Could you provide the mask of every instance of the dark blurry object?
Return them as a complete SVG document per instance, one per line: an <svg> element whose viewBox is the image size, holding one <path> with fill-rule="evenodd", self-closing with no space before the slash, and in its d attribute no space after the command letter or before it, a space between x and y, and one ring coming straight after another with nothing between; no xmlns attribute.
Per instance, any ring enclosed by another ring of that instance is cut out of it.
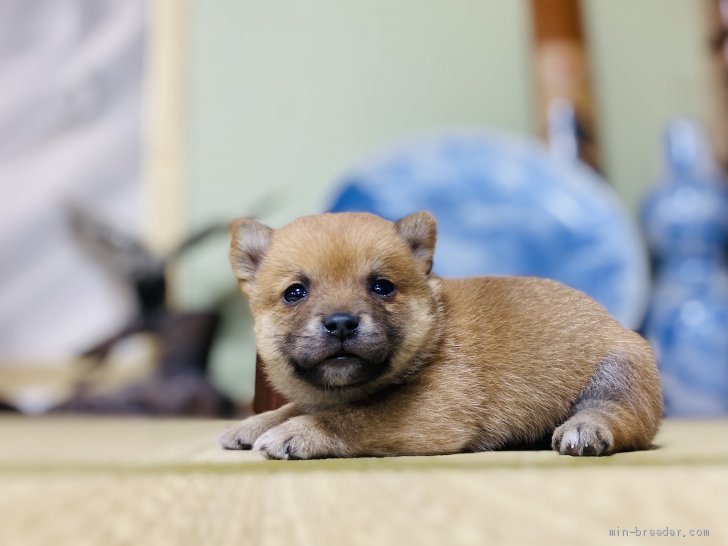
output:
<svg viewBox="0 0 728 546"><path fill-rule="evenodd" d="M586 43L579 0L531 0L532 25L534 40L534 64L537 105L538 127L543 136L550 136L548 126L554 104L558 102L567 102L573 106L575 113L574 119L577 130L577 154L585 162L598 171L600 165L597 145L596 118L593 95L590 83Z"/></svg>
<svg viewBox="0 0 728 546"><path fill-rule="evenodd" d="M87 385L83 385L73 398L57 409L75 412L168 415L227 416L232 413L232 403L209 384L206 377L209 353L221 317L215 312L202 313L172 313L155 323L153 332L159 337L162 350L157 369L145 380L126 386L112 392L96 393Z"/></svg>
<svg viewBox="0 0 728 546"><path fill-rule="evenodd" d="M656 257L657 276L644 333L657 349L665 400L665 413L670 416L715 416L728 414L728 271L724 251L728 238L728 188L711 159L706 138L698 125L686 120L678 120L667 129L665 144L666 172L664 178L644 201L641 217L646 236Z"/></svg>
<svg viewBox="0 0 728 546"><path fill-rule="evenodd" d="M275 390L269 382L263 369L263 362L257 354L256 356L255 393L253 403L253 412L257 414L276 409L284 405L287 401L282 395Z"/></svg>
<svg viewBox="0 0 728 546"><path fill-rule="evenodd" d="M135 294L138 314L120 331L86 351L82 356L100 365L105 362L111 350L120 342L135 334L150 333L158 336L161 352L156 370L145 380L110 393L93 393L90 384L81 384L75 396L57 409L69 411L89 411L105 413L124 413L206 415L228 415L233 407L228 399L212 387L207 380L208 357L220 322L220 313L216 310L201 312L177 312L168 308L166 268L186 251L212 235L229 229L229 223L214 224L193 234L164 257L154 255L143 244L77 206L69 206L70 220L79 240L93 252L116 274L126 279Z"/></svg>
<svg viewBox="0 0 728 546"><path fill-rule="evenodd" d="M19 410L13 406L3 401L0 401L0 412L8 411L12 412L16 412Z"/></svg>

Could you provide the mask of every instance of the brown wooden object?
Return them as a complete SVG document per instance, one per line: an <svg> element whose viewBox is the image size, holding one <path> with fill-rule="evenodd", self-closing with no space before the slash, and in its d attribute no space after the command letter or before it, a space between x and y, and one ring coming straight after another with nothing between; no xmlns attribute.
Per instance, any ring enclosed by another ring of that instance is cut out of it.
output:
<svg viewBox="0 0 728 546"><path fill-rule="evenodd" d="M255 397L254 395L253 409L256 413L260 413L272 410L282 406L287 402L285 398L272 388L263 370L262 361L259 355L256 356Z"/></svg>
<svg viewBox="0 0 728 546"><path fill-rule="evenodd" d="M709 36L708 37L706 51L709 55L710 62L711 118L707 120L714 147L714 152L718 158L725 172L728 172L728 0L710 0L706 5L706 24Z"/></svg>
<svg viewBox="0 0 728 546"><path fill-rule="evenodd" d="M576 113L578 148L579 157L598 171L600 166L597 144L596 119L595 109L589 74L585 37L579 0L531 0L532 28L534 39L534 82L535 86L538 130L540 135L546 139L549 110L556 100L567 100L574 108Z"/></svg>

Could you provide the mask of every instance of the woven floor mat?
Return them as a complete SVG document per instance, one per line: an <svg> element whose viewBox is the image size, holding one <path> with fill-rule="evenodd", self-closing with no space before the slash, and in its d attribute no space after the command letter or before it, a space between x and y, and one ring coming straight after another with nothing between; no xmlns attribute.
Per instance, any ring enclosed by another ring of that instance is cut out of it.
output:
<svg viewBox="0 0 728 546"><path fill-rule="evenodd" d="M504 452L435 457L314 461L265 461L253 453L220 451L215 440L226 423L211 421L103 419L44 419L0 418L0 546L137 544L144 545L234 545L461 544L728 544L728 527L725 516L728 499L728 422L666 422L658 438L659 450L587 459L562 457L550 452ZM660 531L669 537L649 536Z"/></svg>

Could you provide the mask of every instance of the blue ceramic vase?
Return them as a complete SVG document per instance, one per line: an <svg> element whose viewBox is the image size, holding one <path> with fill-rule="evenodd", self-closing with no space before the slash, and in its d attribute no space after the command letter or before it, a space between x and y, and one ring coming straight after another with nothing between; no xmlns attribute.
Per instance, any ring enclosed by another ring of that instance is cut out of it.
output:
<svg viewBox="0 0 728 546"><path fill-rule="evenodd" d="M728 414L728 272L725 258L728 241L728 187L712 163L705 136L696 124L681 119L670 125L666 133L665 144L666 174L644 200L641 217L644 232L655 257L656 275L650 307L645 325L645 334L657 351L665 400L665 413L669 416L716 416Z"/></svg>

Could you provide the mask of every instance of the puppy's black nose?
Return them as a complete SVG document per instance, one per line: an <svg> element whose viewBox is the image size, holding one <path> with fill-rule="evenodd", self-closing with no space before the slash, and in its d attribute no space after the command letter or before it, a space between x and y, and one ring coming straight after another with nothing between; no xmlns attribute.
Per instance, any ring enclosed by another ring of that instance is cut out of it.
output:
<svg viewBox="0 0 728 546"><path fill-rule="evenodd" d="M335 313L330 315L323 320L324 327L330 335L343 339L351 337L355 334L359 324L359 317L349 313Z"/></svg>

